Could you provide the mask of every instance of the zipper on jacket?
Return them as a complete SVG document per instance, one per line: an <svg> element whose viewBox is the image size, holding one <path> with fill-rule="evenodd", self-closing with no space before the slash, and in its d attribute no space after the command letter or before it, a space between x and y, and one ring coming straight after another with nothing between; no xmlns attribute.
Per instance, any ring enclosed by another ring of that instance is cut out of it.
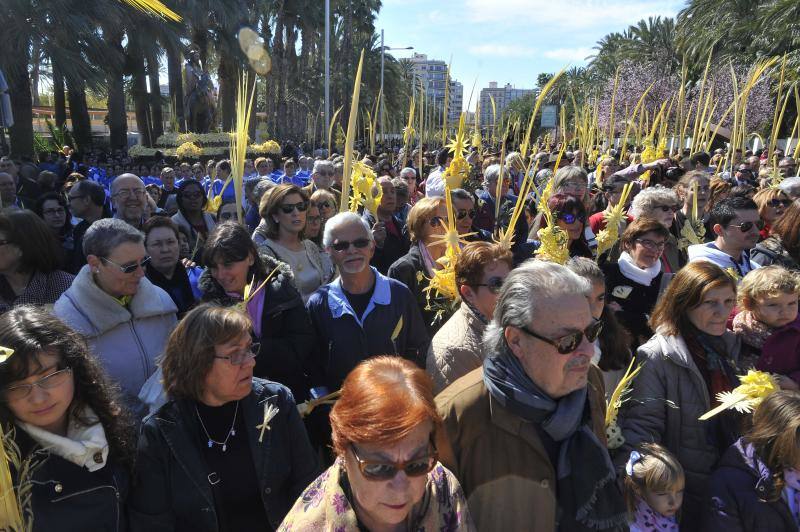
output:
<svg viewBox="0 0 800 532"><path fill-rule="evenodd" d="M133 318L128 322L132 332L140 351L142 358L144 373L144 378L146 381L153 372L149 372L149 364L147 358L147 353L141 340L137 332L133 323Z"/></svg>

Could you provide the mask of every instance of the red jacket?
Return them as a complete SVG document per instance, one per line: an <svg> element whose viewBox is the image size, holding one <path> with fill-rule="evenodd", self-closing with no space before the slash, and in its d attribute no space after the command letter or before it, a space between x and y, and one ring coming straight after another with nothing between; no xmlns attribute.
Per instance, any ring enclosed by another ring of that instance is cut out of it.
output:
<svg viewBox="0 0 800 532"><path fill-rule="evenodd" d="M756 369L788 376L800 385L800 314L794 321L774 331L766 340L762 348L761 355L756 364Z"/></svg>

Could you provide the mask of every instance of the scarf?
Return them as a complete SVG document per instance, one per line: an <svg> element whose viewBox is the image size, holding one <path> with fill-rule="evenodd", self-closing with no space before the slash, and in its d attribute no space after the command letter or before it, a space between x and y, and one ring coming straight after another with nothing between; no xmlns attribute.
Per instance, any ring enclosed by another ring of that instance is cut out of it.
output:
<svg viewBox="0 0 800 532"><path fill-rule="evenodd" d="M646 269L638 267L629 253L623 251L618 258L618 265L622 274L629 279L643 286L650 286L652 282L661 272L662 265L660 261L656 261L654 265Z"/></svg>
<svg viewBox="0 0 800 532"><path fill-rule="evenodd" d="M676 516L667 517L655 511L644 500L639 499L634 517L634 521L630 524L630 532L678 532L679 530Z"/></svg>
<svg viewBox="0 0 800 532"><path fill-rule="evenodd" d="M287 532L293 530L321 530L352 531L365 529L361 525L353 505L353 497L341 457L333 465L308 486L298 499L278 529L279 532ZM425 491L420 501L415 504L406 519L406 530L412 530L416 532L451 532L474 529L463 492L454 475L438 463L427 476L428 480Z"/></svg>
<svg viewBox="0 0 800 532"><path fill-rule="evenodd" d="M491 396L503 406L526 421L537 424L549 437L559 444L558 464L553 464L557 477L557 500L563 516L561 526L574 530L577 525L579 530L623 530L626 522L626 511L615 480L616 474L607 450L583 420L588 393L586 386L557 400L550 398L527 375L518 359L509 353L484 359L484 382Z"/></svg>
<svg viewBox="0 0 800 532"><path fill-rule="evenodd" d="M262 321L266 287L264 287L255 294L251 298L246 305L246 313L250 316L253 328L254 335L260 339L261 335ZM239 301L243 301L243 295L237 292L224 292L227 296ZM261 283L254 280L253 283L253 289L257 288Z"/></svg>
<svg viewBox="0 0 800 532"><path fill-rule="evenodd" d="M426 246L421 240L418 245L420 252L425 268L427 275L432 278L436 269L436 264Z"/></svg>
<svg viewBox="0 0 800 532"><path fill-rule="evenodd" d="M753 313L745 310L737 314L734 318L732 324L733 332L740 336L745 344L760 350L769 336L773 333L773 329L756 319Z"/></svg>
<svg viewBox="0 0 800 532"><path fill-rule="evenodd" d="M92 420L92 424L87 426L77 421L75 416L70 416L66 437L58 435L48 431L18 420L16 424L26 432L45 450L92 472L102 469L106 463L108 457L109 449L104 429L96 415L88 406L81 417Z"/></svg>

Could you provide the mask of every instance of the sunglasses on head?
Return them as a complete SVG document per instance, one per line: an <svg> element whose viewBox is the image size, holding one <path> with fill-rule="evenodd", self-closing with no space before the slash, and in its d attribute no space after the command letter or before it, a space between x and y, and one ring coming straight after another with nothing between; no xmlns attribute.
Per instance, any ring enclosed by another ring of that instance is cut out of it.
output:
<svg viewBox="0 0 800 532"><path fill-rule="evenodd" d="M356 450L355 445L350 444L350 448L358 464L359 469L362 474L367 480L382 481L389 480L395 477L399 471L403 471L408 477L417 477L425 475L431 471L435 465L438 459L438 454L434 447L431 453L422 457L400 462L394 462L371 460L367 460L360 458Z"/></svg>
<svg viewBox="0 0 800 532"><path fill-rule="evenodd" d="M456 216L458 220L461 220L468 217L471 219L474 219L476 215L476 209L470 209L468 210L464 209L459 209L457 212Z"/></svg>
<svg viewBox="0 0 800 532"><path fill-rule="evenodd" d="M280 205L280 209L284 214L288 214L292 213L296 208L298 212L305 212L308 207L308 201L303 201L293 204L284 204Z"/></svg>
<svg viewBox="0 0 800 532"><path fill-rule="evenodd" d="M577 215L569 213L559 213L557 218L563 220L567 224L571 224L577 221L584 223L585 221L585 216L581 215Z"/></svg>
<svg viewBox="0 0 800 532"><path fill-rule="evenodd" d="M743 233L749 232L754 226L759 230L763 229L765 225L764 221L759 219L759 220L755 222L749 221L738 224L731 224L727 227L736 227Z"/></svg>
<svg viewBox="0 0 800 532"><path fill-rule="evenodd" d="M579 331L556 339L551 339L540 335L532 331L526 327L517 327L518 329L531 336L547 343L555 347L560 354L569 354L575 351L580 345L584 337L590 342L594 342L598 337L602 330L603 324L600 320L596 320L583 331Z"/></svg>
<svg viewBox="0 0 800 532"><path fill-rule="evenodd" d="M504 279L499 277L492 277L485 283L472 285L478 287L485 287L493 294L498 294L503 285Z"/></svg>
<svg viewBox="0 0 800 532"><path fill-rule="evenodd" d="M349 249L351 245L358 249L363 249L369 246L370 242L369 238L359 238L352 241L337 240L330 246L336 251L341 252L345 251Z"/></svg>

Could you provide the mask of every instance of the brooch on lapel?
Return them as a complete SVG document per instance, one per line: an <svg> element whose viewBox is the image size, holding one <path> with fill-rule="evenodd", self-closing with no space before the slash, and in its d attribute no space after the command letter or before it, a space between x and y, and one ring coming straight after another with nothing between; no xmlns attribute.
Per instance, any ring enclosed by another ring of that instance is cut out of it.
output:
<svg viewBox="0 0 800 532"><path fill-rule="evenodd" d="M279 413L279 408L270 402L268 397L264 404L263 420L261 424L257 425L256 428L260 430L259 438L258 439L259 443L263 442L263 438L265 430L271 430L269 424L274 417Z"/></svg>

